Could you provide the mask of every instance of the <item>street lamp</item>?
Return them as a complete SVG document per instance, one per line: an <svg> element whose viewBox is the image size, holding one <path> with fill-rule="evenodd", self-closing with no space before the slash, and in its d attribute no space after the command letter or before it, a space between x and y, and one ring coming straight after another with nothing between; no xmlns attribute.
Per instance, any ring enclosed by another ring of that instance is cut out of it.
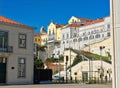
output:
<svg viewBox="0 0 120 88"><path fill-rule="evenodd" d="M69 49L70 53L69 51L70 63L70 80L72 83L72 79L71 72L72 74L71 69L71 51L70 42L70 38L69 40Z"/></svg>
<svg viewBox="0 0 120 88"><path fill-rule="evenodd" d="M100 49L100 60L101 62L100 73L101 82L103 82L103 74L104 76L103 72L104 72L102 61L102 51L105 47L106 46L101 46L99 47Z"/></svg>
<svg viewBox="0 0 120 88"><path fill-rule="evenodd" d="M67 68L68 60L68 56L66 56L66 84L68 80L67 75Z"/></svg>
<svg viewBox="0 0 120 88"><path fill-rule="evenodd" d="M58 56L58 61L59 65L58 66L59 78L59 83L60 81L60 52L59 50L57 54Z"/></svg>

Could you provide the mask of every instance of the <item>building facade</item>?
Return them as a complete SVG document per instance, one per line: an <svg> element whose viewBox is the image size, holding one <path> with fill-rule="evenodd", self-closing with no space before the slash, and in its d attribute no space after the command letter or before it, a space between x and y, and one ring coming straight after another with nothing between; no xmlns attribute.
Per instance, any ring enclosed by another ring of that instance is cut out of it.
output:
<svg viewBox="0 0 120 88"><path fill-rule="evenodd" d="M57 53L55 52L57 48L57 51L60 51L60 47L61 37L61 28L65 25L58 24L54 24L56 23L51 22L48 27L48 34L47 32L48 36L47 46L48 48L48 57L50 57L57 54Z"/></svg>
<svg viewBox="0 0 120 88"><path fill-rule="evenodd" d="M69 48L70 47L74 49L80 50L84 50L88 51L93 53L100 54L100 51L99 46L102 46L100 45L98 46L93 48L90 47L92 44L98 43L107 39L111 37L110 21L110 17L104 17L106 18L102 18L95 20L90 20L82 22L79 21L79 23L68 24L65 28L62 29L61 34L62 38L61 42L61 46L62 52L63 52L65 48ZM103 43L103 46L108 47L104 49L106 49L107 52L107 50L111 51L110 49L112 48L106 44L104 45ZM85 49L85 47L89 47L88 48Z"/></svg>
<svg viewBox="0 0 120 88"><path fill-rule="evenodd" d="M14 21L9 19L2 16L0 16L0 83L11 84L29 84L33 83L33 61L34 63L33 54L33 32L34 28L20 23Z"/></svg>
<svg viewBox="0 0 120 88"><path fill-rule="evenodd" d="M100 81L101 83L101 80L109 82L113 81L112 80L112 66L111 62L107 62L102 60L96 59L98 60L91 60L91 59L86 57L82 57L83 60L77 64L73 66L70 65L72 65L74 61L75 60L77 55L81 55L81 52L78 50L70 49L66 49L64 52L64 73L65 73L64 77L66 81L66 77L69 81L71 76L72 78L72 80L76 80L85 82L89 82L91 77L91 80L95 80L97 82L98 80L98 82ZM72 66L71 67L72 68L67 69L68 67ZM107 80L104 78L107 77ZM101 79L101 75L102 75L102 79Z"/></svg>
<svg viewBox="0 0 120 88"><path fill-rule="evenodd" d="M44 27L41 27L40 29L40 33L35 33L34 36L34 43L39 45L40 46L45 46L47 42L47 36L48 38L46 31L45 33Z"/></svg>

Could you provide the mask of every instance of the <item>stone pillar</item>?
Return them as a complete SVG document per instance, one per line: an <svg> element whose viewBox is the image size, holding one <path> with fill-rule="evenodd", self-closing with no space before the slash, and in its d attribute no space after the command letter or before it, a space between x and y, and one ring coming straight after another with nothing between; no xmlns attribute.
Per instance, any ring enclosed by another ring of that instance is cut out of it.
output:
<svg viewBox="0 0 120 88"><path fill-rule="evenodd" d="M112 64L113 66L112 73L113 79L112 77L113 84L113 88L120 88L120 0L111 0L110 3L111 17L111 23L112 37L113 43L112 41L113 45L113 49L112 62L113 60Z"/></svg>

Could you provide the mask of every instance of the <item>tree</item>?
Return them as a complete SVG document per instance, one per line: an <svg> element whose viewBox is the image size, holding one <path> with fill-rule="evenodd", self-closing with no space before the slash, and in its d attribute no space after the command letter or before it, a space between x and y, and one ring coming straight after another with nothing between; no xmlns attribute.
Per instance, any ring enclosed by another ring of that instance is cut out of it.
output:
<svg viewBox="0 0 120 88"><path fill-rule="evenodd" d="M39 59L36 57L34 57L34 67L35 69L40 68L44 68L44 64L41 59Z"/></svg>
<svg viewBox="0 0 120 88"><path fill-rule="evenodd" d="M82 56L78 55L77 55L75 59L73 61L72 67L73 66L81 62L82 60Z"/></svg>

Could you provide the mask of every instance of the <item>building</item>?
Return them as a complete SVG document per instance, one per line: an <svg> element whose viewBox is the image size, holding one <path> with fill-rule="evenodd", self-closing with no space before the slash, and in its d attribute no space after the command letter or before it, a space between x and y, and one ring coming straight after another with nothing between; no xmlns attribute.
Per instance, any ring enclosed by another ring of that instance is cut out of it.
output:
<svg viewBox="0 0 120 88"><path fill-rule="evenodd" d="M48 46L48 57L50 57L54 54L55 55L57 55L53 52L56 51L56 48L59 52L60 51L60 47L61 37L61 30L63 26L64 28L64 25L60 24L56 24L52 22L51 22L48 27L48 34L47 32L48 36L47 46L48 44L47 48Z"/></svg>
<svg viewBox="0 0 120 88"><path fill-rule="evenodd" d="M47 47L47 37L48 37L47 33L44 28L43 25L40 29L40 33L35 33L34 36L34 56L35 56L40 59L42 59L43 62L48 58L47 53L46 47L47 49L46 45ZM37 48L45 48L44 50L41 50Z"/></svg>
<svg viewBox="0 0 120 88"><path fill-rule="evenodd" d="M89 46L91 46L93 44L98 43L107 39L111 37L110 21L110 17L104 17L106 18L102 18L95 20L89 20L81 21L70 24L67 25L62 29L61 34L62 37L61 42L61 53L63 53L64 49L67 48L71 47L71 48L79 50L84 50L88 51L93 53L100 54L100 50L99 48L101 45L98 46L93 48ZM111 47L106 44L104 45L103 43L103 46L107 47L105 51L109 50L110 51L111 51ZM74 17L73 17L68 21L70 22ZM88 48L85 49L85 47L89 47ZM109 42L108 44L110 44ZM105 55L104 53L103 55Z"/></svg>
<svg viewBox="0 0 120 88"><path fill-rule="evenodd" d="M0 16L0 83L9 84L29 84L33 83L33 61L34 63L33 54L33 35L34 35L33 31L35 28L28 26L12 20L4 17L2 16Z"/></svg>
<svg viewBox="0 0 120 88"><path fill-rule="evenodd" d="M73 16L68 20L68 24L79 23L86 23L84 22L93 21L91 19L85 18L81 18Z"/></svg>
<svg viewBox="0 0 120 88"><path fill-rule="evenodd" d="M107 76L107 81L110 81L111 83L112 79L112 66L111 62L109 62L98 59L95 60L88 58L82 54L79 50L71 49L66 49L64 52L64 71L66 74L64 76L66 81L66 75L67 77L70 81L70 77L72 77L72 80L76 80L86 82L88 82L90 79L91 77L91 80L101 81L101 75L103 75L103 81L105 81L105 77ZM72 65L73 61L75 60L77 55L81 55L83 60L77 64L73 66ZM71 65L71 70L70 68L68 69L66 68L70 67Z"/></svg>
<svg viewBox="0 0 120 88"><path fill-rule="evenodd" d="M44 27L41 27L40 29L40 33L35 33L34 36L34 43L39 45L40 46L45 46L47 42L47 33L45 31Z"/></svg>

